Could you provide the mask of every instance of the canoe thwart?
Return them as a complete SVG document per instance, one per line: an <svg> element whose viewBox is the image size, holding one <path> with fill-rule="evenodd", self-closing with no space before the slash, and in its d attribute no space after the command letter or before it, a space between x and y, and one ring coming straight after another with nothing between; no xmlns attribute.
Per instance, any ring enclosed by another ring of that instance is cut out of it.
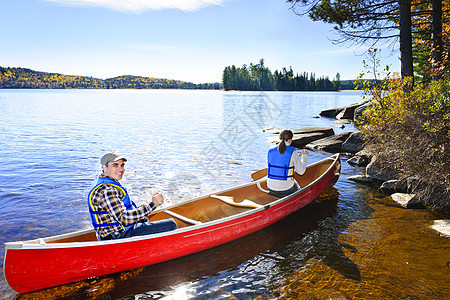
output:
<svg viewBox="0 0 450 300"><path fill-rule="evenodd" d="M183 216L168 210L163 210L163 212L176 218L180 220L190 224L195 225L203 224L204 223L188 218Z"/></svg>
<svg viewBox="0 0 450 300"><path fill-rule="evenodd" d="M243 200L239 202L235 202L234 199L235 198L230 196L210 195L211 199L212 198L218 199L228 204L241 207L258 208L262 207L262 205L256 203L250 200L246 199Z"/></svg>

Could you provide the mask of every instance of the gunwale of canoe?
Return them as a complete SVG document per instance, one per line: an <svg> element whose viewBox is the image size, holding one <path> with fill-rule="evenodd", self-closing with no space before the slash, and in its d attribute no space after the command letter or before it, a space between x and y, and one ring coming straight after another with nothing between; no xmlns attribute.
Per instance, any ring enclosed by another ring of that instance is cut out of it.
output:
<svg viewBox="0 0 450 300"><path fill-rule="evenodd" d="M192 220L205 224L225 218L230 217L257 209L256 208L231 205L211 196L211 194L170 206L165 209ZM257 184L259 183L262 189L267 189L266 178L249 183L218 192L213 195L233 197L234 202L238 203L244 200L249 200L262 207L285 198L280 198L270 195L265 192L261 191ZM41 239L36 239L20 242L21 245L28 244L43 244L41 243L51 244L93 242L98 242L95 233L93 229L87 229L71 233L54 236ZM334 161L333 156L319 161L308 166L304 174L300 176L295 172L295 179L301 187L297 194L306 189L328 170ZM162 210L158 209L149 215L149 221L154 221L167 218L172 218L176 221L178 228L177 230L194 225L173 217Z"/></svg>

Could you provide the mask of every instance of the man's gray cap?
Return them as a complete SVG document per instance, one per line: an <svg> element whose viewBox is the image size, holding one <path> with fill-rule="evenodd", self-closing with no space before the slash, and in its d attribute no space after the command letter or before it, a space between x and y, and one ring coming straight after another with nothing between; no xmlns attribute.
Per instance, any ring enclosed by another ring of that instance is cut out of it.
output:
<svg viewBox="0 0 450 300"><path fill-rule="evenodd" d="M128 160L119 153L115 152L111 152L104 155L101 159L101 163L102 165L106 165L108 162L112 162L117 161L122 159L122 160L126 161Z"/></svg>

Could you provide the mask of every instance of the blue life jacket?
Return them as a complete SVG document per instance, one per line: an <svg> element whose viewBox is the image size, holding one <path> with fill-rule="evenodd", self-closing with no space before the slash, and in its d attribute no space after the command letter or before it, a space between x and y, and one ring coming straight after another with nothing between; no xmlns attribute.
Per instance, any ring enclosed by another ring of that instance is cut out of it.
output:
<svg viewBox="0 0 450 300"><path fill-rule="evenodd" d="M88 196L88 200L89 210L93 226L96 231L98 227L103 227L119 225L126 231L134 225L123 226L118 220L112 223L106 223L100 224L99 221L98 215L105 214L109 213L106 211L96 211L94 206L92 202L92 198L94 193L98 188L104 184L108 184L118 189L124 196L122 200L127 210L131 210L136 207L135 203L130 199L129 195L124 187L118 182L108 177L97 177L93 182Z"/></svg>
<svg viewBox="0 0 450 300"><path fill-rule="evenodd" d="M290 163L292 154L295 148L291 146L287 146L285 152L281 155L277 147L278 146L274 146L269 149L267 158L268 162L268 178L280 180L286 180L294 177L294 166L290 167Z"/></svg>

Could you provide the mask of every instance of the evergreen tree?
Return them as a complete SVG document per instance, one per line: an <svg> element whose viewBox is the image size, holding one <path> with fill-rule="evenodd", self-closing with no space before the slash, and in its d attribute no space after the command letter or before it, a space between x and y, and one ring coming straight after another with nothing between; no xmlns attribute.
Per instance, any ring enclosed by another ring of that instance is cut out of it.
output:
<svg viewBox="0 0 450 300"><path fill-rule="evenodd" d="M298 7L303 11L298 14L303 14L307 13L314 21L321 21L332 24L336 24L334 28L342 38L335 41L341 43L348 41L352 43L361 44L367 43L373 45L381 41L391 40L400 37L400 45L402 72L403 77L413 76L412 61L411 17L411 0L338 0L334 1L326 0L287 0L294 3L294 10Z"/></svg>
<svg viewBox="0 0 450 300"><path fill-rule="evenodd" d="M262 58L258 64L252 64L251 62L248 68L246 64L239 68L235 67L234 65L225 67L223 73L223 84L224 90L241 90L264 91L270 91L274 90L281 91L307 91L322 90L327 91L338 90L340 83L331 82L328 77L321 77L317 82L314 74L309 75L305 72L299 75L298 72L295 76L292 67L288 68L282 68L282 71L275 70L273 75L270 69L264 66L264 61Z"/></svg>
<svg viewBox="0 0 450 300"><path fill-rule="evenodd" d="M341 80L340 73L336 73L336 76L334 80L334 87L332 87L336 90L340 90L341 86Z"/></svg>

